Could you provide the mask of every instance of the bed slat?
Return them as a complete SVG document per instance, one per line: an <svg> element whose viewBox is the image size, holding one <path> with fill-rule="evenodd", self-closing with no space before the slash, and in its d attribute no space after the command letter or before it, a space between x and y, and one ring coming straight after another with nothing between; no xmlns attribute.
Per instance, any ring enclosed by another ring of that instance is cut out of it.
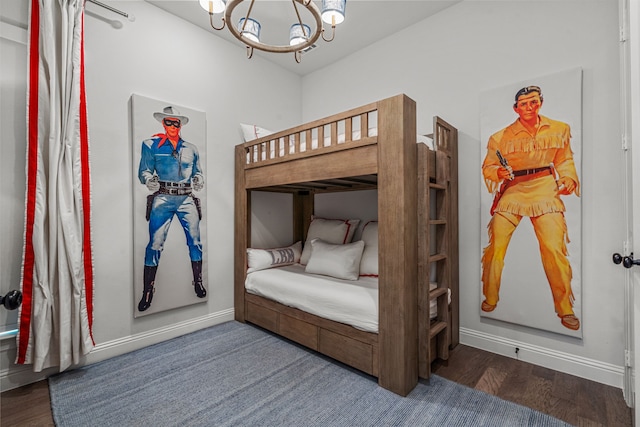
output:
<svg viewBox="0 0 640 427"><path fill-rule="evenodd" d="M347 143L351 141L352 141L353 134L352 127L353 118L349 117L351 118L346 119L345 122L345 142ZM366 136L361 134L361 138Z"/></svg>

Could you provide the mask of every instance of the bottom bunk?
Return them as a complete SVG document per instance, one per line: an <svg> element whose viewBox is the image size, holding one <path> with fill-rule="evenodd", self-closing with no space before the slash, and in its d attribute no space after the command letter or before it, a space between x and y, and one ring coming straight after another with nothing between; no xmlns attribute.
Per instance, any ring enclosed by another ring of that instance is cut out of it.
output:
<svg viewBox="0 0 640 427"><path fill-rule="evenodd" d="M311 248L306 255L301 250L301 241L288 247L265 249L249 248L247 273L244 285L244 306L245 320L269 330L376 377L379 373L379 333L378 238L377 221L370 221L364 227L359 241L343 244L344 239L350 239L358 220L343 220L314 218L309 227L306 247ZM432 335L426 357L430 365L437 356L446 360L449 340L443 340L446 324L438 314L438 300L434 298L425 311L417 314L431 320L427 322ZM429 283L429 292L439 292L437 283ZM438 352L438 343L445 349ZM439 309L448 311L448 305ZM331 244L323 239L334 240Z"/></svg>
<svg viewBox="0 0 640 427"><path fill-rule="evenodd" d="M297 263L295 264L261 270L247 274L245 289L250 294L265 298L279 303L326 319L345 324L366 332L378 333L378 277L362 276L355 280L346 280L319 274L307 274L305 266ZM438 302L434 299L429 302L429 311L425 314L433 323L438 317ZM437 283L431 282L429 286L430 293L439 289ZM448 305L452 301L449 292Z"/></svg>
<svg viewBox="0 0 640 427"><path fill-rule="evenodd" d="M348 325L323 318L302 310L287 306L270 299L246 292L245 297L245 320L327 356L372 376L378 377L379 356L378 334L357 329ZM431 356L429 363L437 359L437 340L431 340Z"/></svg>
<svg viewBox="0 0 640 427"><path fill-rule="evenodd" d="M374 333L378 333L378 279L374 277L361 277L356 280L346 280L324 275L305 273L306 267L300 264L291 265L248 273L245 285L247 292L273 300L290 307L296 308L317 316L349 325L361 330Z"/></svg>
<svg viewBox="0 0 640 427"><path fill-rule="evenodd" d="M284 305L269 299L252 294L245 293L245 320L271 331L373 376L378 376L378 334L360 330L348 325L323 318L301 310Z"/></svg>

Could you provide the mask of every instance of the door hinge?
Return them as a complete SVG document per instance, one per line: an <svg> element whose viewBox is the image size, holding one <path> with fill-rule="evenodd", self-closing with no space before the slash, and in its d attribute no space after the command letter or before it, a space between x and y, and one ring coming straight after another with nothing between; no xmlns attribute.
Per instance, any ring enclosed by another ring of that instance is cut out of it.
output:
<svg viewBox="0 0 640 427"><path fill-rule="evenodd" d="M625 350L625 366L627 367L631 367L633 366L632 361L632 352L628 350Z"/></svg>
<svg viewBox="0 0 640 427"><path fill-rule="evenodd" d="M619 27L619 40L622 44L623 43L627 41L627 34L626 25L623 25Z"/></svg>
<svg viewBox="0 0 640 427"><path fill-rule="evenodd" d="M622 134L621 139L622 150L625 151L626 151L629 149L628 144L628 139L626 134Z"/></svg>

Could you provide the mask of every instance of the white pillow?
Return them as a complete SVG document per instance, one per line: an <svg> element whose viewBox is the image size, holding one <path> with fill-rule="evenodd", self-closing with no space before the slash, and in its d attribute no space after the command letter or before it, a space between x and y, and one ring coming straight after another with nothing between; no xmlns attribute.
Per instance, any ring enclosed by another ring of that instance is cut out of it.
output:
<svg viewBox="0 0 640 427"><path fill-rule="evenodd" d="M365 242L361 241L345 244L332 244L325 242L320 239L314 239L310 242L312 248L311 255L305 268L305 272L324 275L347 280L357 280L359 276L359 267Z"/></svg>
<svg viewBox="0 0 640 427"><path fill-rule="evenodd" d="M241 123L240 125L242 130L244 141L246 142L254 140L271 134L275 132L273 132L257 126L253 125L245 124Z"/></svg>
<svg viewBox="0 0 640 427"><path fill-rule="evenodd" d="M360 221L359 219L348 219L350 220L317 218L312 216L312 220L308 230L306 239L301 256L300 263L304 265L308 262L311 251L311 247L310 243L313 239L318 238L323 240L328 243L337 244L341 244L350 243L357 228Z"/></svg>
<svg viewBox="0 0 640 427"><path fill-rule="evenodd" d="M248 262L248 266L247 273L270 268L283 266L298 263L300 259L302 245L300 240L294 244L288 247L267 249L263 249L247 248Z"/></svg>
<svg viewBox="0 0 640 427"><path fill-rule="evenodd" d="M378 221L370 221L365 224L362 233L362 240L364 241L365 245L360 265L360 276L378 277Z"/></svg>

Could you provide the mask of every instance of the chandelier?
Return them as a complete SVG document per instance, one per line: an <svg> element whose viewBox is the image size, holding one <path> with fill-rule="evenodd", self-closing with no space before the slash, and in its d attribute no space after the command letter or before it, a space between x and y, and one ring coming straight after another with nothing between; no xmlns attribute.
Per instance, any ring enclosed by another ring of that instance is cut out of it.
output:
<svg viewBox="0 0 640 427"><path fill-rule="evenodd" d="M260 39L261 25L259 21L251 17L255 0L251 0L246 14L238 20L237 26L233 26L232 14L235 8L246 0L199 0L200 6L209 13L211 27L216 30L221 30L227 27L231 33L247 47L247 57L251 59L254 49L275 53L294 53L295 60L300 64L302 52L312 47L320 36L327 42L332 41L335 35L335 26L344 21L346 0L322 0L322 10L311 0L290 0L298 20L291 25L289 32L289 45L276 45L263 42ZM299 10L298 4L304 7L310 14L315 23L313 32L312 26L304 23ZM331 26L331 34L329 38L325 37L325 30L323 22ZM217 26L214 23L214 15L224 14L221 19L221 24Z"/></svg>

